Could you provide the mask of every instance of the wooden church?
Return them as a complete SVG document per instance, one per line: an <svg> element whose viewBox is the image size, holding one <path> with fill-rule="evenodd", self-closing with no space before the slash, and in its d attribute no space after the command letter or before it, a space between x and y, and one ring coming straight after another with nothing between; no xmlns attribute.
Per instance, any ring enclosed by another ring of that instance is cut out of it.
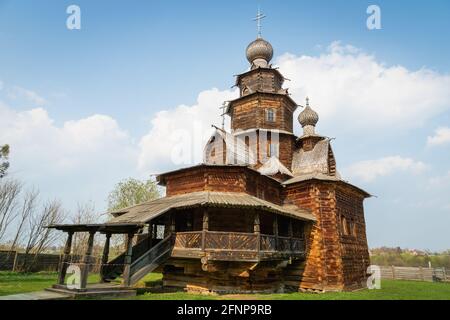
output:
<svg viewBox="0 0 450 320"><path fill-rule="evenodd" d="M101 271L102 282L107 283L121 276L125 288L130 287L149 272L162 272L163 286L197 292L240 293L302 291L354 290L365 286L369 258L363 204L364 199L370 196L367 192L341 179L337 169L330 139L317 133L315 128L320 118L307 101L297 120L304 133L300 136L294 135L294 113L298 106L283 86L284 76L269 63L273 56L273 49L270 43L259 36L247 46L246 54L251 68L235 78L240 93L238 98L228 103L225 113L231 118L231 133L217 127L205 147L203 164L162 174L156 180L167 189L165 197L111 213L114 218L105 224L51 226L68 233L58 284L54 288L65 288L66 271L70 261L73 233L78 232L90 233L82 271L80 290L88 290L86 282L95 234L102 233L106 235ZM124 254L112 259L108 258L111 234L127 234Z"/></svg>

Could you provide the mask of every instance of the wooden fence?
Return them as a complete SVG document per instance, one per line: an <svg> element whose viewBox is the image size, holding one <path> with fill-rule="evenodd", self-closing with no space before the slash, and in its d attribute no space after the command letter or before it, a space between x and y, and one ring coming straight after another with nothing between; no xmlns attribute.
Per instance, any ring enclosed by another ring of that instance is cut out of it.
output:
<svg viewBox="0 0 450 320"><path fill-rule="evenodd" d="M51 271L58 271L61 261L62 256L58 254L40 254L36 257L32 254L26 255L26 254L13 251L0 251L0 271L22 271L21 266L27 265L31 264L30 272ZM99 268L100 259L94 257L93 261L93 265L89 268L93 272L98 272ZM72 256L72 261L76 263L82 260L82 257Z"/></svg>
<svg viewBox="0 0 450 320"><path fill-rule="evenodd" d="M435 268L413 267L407 267L385 266L380 266L381 272L381 278L384 279L407 280L424 281L450 281L450 270L446 270L445 268Z"/></svg>

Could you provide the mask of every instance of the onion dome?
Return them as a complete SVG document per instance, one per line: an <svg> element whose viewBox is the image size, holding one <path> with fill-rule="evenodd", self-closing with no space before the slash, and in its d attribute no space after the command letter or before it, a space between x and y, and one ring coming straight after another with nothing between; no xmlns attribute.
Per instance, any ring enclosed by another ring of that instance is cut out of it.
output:
<svg viewBox="0 0 450 320"><path fill-rule="evenodd" d="M311 108L309 104L309 98L306 98L306 106L304 110L299 114L298 119L299 122L303 128L307 126L310 126L315 127L319 119L319 117L317 113L312 109Z"/></svg>
<svg viewBox="0 0 450 320"><path fill-rule="evenodd" d="M246 50L246 55L249 62L255 67L267 67L269 63L273 57L273 48L271 44L267 41L259 37L257 39L249 44Z"/></svg>

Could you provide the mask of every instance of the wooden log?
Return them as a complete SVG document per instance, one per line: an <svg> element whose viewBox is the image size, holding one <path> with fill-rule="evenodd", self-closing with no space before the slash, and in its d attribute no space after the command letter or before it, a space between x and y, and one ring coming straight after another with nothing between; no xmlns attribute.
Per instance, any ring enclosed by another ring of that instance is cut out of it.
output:
<svg viewBox="0 0 450 320"><path fill-rule="evenodd" d="M275 214L273 224L273 232L275 236L275 250L278 250L279 246L279 238L278 240L279 234L278 220L278 216L279 215Z"/></svg>
<svg viewBox="0 0 450 320"><path fill-rule="evenodd" d="M89 272L89 267L91 262L91 258L93 250L95 231L91 232L89 232L89 235L87 248L84 257L83 262L83 266L81 274L80 289L86 289L87 285L87 281Z"/></svg>
<svg viewBox="0 0 450 320"><path fill-rule="evenodd" d="M106 266L108 262L109 257L110 245L111 233L106 233L106 238L102 256L100 271L100 273L101 277L100 282L104 283L106 279L103 277L105 276L104 271Z"/></svg>
<svg viewBox="0 0 450 320"><path fill-rule="evenodd" d="M124 264L125 264L124 268L123 277L123 284L126 288L127 287L131 285L131 276L132 276L130 272L131 265L132 253L133 246L132 244L134 236L134 233L130 233L127 235L126 248L126 254L124 260Z"/></svg>
<svg viewBox="0 0 450 320"><path fill-rule="evenodd" d="M65 281L66 274L68 266L68 263L70 256L72 245L73 236L74 232L69 232L68 235L63 253L63 257L59 268L58 280L57 284L63 285ZM17 257L17 252L16 254L16 259Z"/></svg>
<svg viewBox="0 0 450 320"><path fill-rule="evenodd" d="M209 228L209 213L207 208L205 208L203 212L202 231L202 236L201 249L204 250L205 250L206 242L206 233L208 232Z"/></svg>
<svg viewBox="0 0 450 320"><path fill-rule="evenodd" d="M257 236L257 254L259 260L260 250L261 252L261 241L260 222L260 216L259 212L256 212L254 215L254 232Z"/></svg>

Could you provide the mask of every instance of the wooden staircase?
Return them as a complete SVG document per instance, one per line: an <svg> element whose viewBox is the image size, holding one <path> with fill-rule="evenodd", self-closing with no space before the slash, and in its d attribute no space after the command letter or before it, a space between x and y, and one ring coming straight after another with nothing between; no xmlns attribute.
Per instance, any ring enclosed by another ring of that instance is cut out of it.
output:
<svg viewBox="0 0 450 320"><path fill-rule="evenodd" d="M173 240L172 236L168 236L141 256L135 261L131 264L130 271L130 284L133 285L149 273L153 271L170 257L172 251L173 245Z"/></svg>
<svg viewBox="0 0 450 320"><path fill-rule="evenodd" d="M149 239L145 238L133 246L131 263L130 268L130 283L133 285L147 274L153 271L162 263L169 258L173 245L171 236L169 236L152 247L149 246ZM105 282L111 282L124 273L125 265L125 252L111 261L106 265L102 267L101 274L102 280Z"/></svg>

